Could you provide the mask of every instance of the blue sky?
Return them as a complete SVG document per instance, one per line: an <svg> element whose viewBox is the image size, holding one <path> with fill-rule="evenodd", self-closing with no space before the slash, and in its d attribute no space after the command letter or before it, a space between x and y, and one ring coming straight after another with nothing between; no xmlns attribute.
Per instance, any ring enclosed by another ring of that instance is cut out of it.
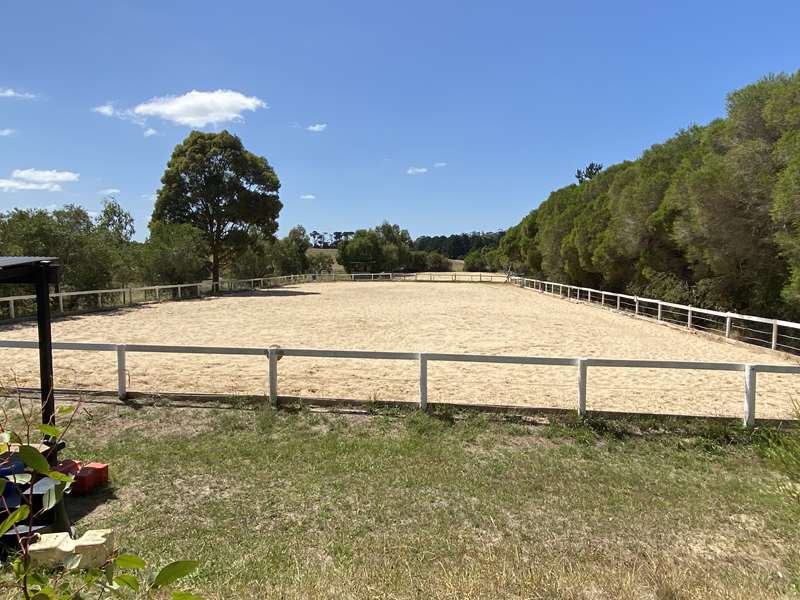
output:
<svg viewBox="0 0 800 600"><path fill-rule="evenodd" d="M637 157L642 150L692 123L704 123L723 114L725 94L770 73L800 69L799 2L383 2L229 2L139 0L102 2L4 2L0 12L0 210L78 203L96 211L108 189L136 216L137 238L144 238L158 182L172 149L196 125L205 130L229 129L241 137L247 148L268 158L282 181L281 233L298 223L322 231L348 230L393 220L417 235L503 228L514 224L553 189L572 182L575 170L592 160L608 164Z"/></svg>

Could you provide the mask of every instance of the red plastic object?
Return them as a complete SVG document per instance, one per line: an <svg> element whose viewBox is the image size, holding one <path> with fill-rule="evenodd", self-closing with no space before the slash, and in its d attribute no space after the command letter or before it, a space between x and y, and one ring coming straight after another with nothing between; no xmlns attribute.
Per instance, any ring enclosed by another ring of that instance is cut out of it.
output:
<svg viewBox="0 0 800 600"><path fill-rule="evenodd" d="M108 482L108 465L103 463L88 463L79 470L71 487L72 493L79 495L89 493L96 488L105 484Z"/></svg>
<svg viewBox="0 0 800 600"><path fill-rule="evenodd" d="M109 479L108 474L108 465L104 463L99 463L94 462L86 464L86 468L94 469L98 474L99 481L98 485L102 485L107 484Z"/></svg>

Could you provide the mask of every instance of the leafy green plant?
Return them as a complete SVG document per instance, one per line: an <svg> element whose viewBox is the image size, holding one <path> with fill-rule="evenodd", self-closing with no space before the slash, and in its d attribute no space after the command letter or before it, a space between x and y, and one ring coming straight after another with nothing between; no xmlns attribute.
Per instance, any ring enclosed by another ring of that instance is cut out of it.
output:
<svg viewBox="0 0 800 600"><path fill-rule="evenodd" d="M67 419L64 427L36 423L37 406L35 402L25 403L19 391L9 407L3 407L0 427L0 469L11 474L0 477L0 495L9 486L19 486L19 497L10 503L5 495L0 496L0 515L5 515L0 524L0 536L14 532L16 550L9 555L9 568L0 577L0 584L17 591L18 597L27 600L76 600L84 598L130 598L146 596L154 592L170 591L172 600L196 600L200 597L185 591L171 590L173 583L195 571L198 561L181 560L166 564L152 579L142 575L147 566L144 560L132 554L115 554L97 568L80 568L81 556L77 554L70 556L57 568L39 566L32 560L30 548L37 538L36 534L31 535L35 524L49 511L56 509L73 482L73 477L53 469L48 458L51 448L58 447L74 423L82 404L59 408L58 414ZM40 502L34 502L34 484L46 477L57 482L43 493ZM0 387L0 398L9 395Z"/></svg>

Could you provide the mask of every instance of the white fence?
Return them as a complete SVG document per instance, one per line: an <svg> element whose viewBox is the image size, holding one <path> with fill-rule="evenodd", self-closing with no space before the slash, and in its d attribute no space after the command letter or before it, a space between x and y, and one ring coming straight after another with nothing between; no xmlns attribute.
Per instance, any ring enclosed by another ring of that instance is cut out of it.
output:
<svg viewBox="0 0 800 600"><path fill-rule="evenodd" d="M236 280L224 280L220 282L220 293L276 287L298 283L344 281L416 281L509 283L559 297L589 303L665 323L671 323L787 353L800 354L800 323L700 308L647 298L542 280L497 274L461 272L440 272L436 273L338 273L308 274ZM197 283L65 292L52 294L52 300L58 313L65 314L168 300L177 300L201 297L212 293L211 281ZM0 298L0 320L35 315L35 295L21 295Z"/></svg>
<svg viewBox="0 0 800 600"><path fill-rule="evenodd" d="M800 323L705 309L658 300L564 284L514 276L508 279L511 283L554 296L586 302L666 323L670 323L738 340L763 347L794 354L800 353Z"/></svg>
<svg viewBox="0 0 800 600"><path fill-rule="evenodd" d="M69 314L83 311L117 307L167 300L177 300L200 297L212 293L212 283L208 281L195 283L63 292L51 294L51 301L56 304L58 313ZM220 281L220 293L275 287L299 283L343 281L425 281L454 282L506 282L508 278L500 274L439 272L435 273L357 273L353 274L335 273L307 274L248 279ZM0 320L35 315L35 295L18 295L0 298Z"/></svg>
<svg viewBox="0 0 800 600"><path fill-rule="evenodd" d="M658 360L513 356L401 352L390 352L284 348L274 346L267 348L235 347L176 346L141 344L81 343L65 342L52 344L55 350L107 352L117 353L117 394L121 400L128 396L126 358L128 353L163 353L254 356L264 356L267 360L267 382L266 395L274 405L278 405L278 361L285 357L302 357L332 359L352 359L416 361L419 366L419 386L418 403L421 410L428 408L428 383L427 368L429 361L554 366L576 369L577 389L576 408L579 415L584 416L587 410L587 384L590 367L611 368L661 369L732 371L743 372L743 401L742 424L747 427L755 425L757 381L757 373L800 374L800 366ZM38 343L31 341L0 341L0 348L38 348Z"/></svg>

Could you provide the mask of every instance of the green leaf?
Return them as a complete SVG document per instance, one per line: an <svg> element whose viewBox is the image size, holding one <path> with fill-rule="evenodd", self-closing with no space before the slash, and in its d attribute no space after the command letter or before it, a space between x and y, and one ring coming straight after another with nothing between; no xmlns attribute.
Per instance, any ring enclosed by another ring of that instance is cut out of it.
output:
<svg viewBox="0 0 800 600"><path fill-rule="evenodd" d="M137 556L129 554L120 554L114 561L119 569L134 570L143 569L145 566L145 561Z"/></svg>
<svg viewBox="0 0 800 600"><path fill-rule="evenodd" d="M9 531L14 524L25 519L29 516L30 510L27 505L22 505L7 516L0 526L0 535L2 535Z"/></svg>
<svg viewBox="0 0 800 600"><path fill-rule="evenodd" d="M190 560L185 560L181 561L176 561L163 567L157 575L153 583L153 587L157 588L169 585L181 578L185 577L195 570L199 565L198 561Z"/></svg>
<svg viewBox="0 0 800 600"><path fill-rule="evenodd" d="M50 437L57 438L61 435L61 429L55 426L47 424L40 424L36 426L43 434Z"/></svg>
<svg viewBox="0 0 800 600"><path fill-rule="evenodd" d="M52 509L62 498L66 486L63 482L52 486L46 490L42 496L42 504L45 511Z"/></svg>
<svg viewBox="0 0 800 600"><path fill-rule="evenodd" d="M46 475L52 479L63 482L68 483L72 483L75 479L71 476L57 471L49 471Z"/></svg>
<svg viewBox="0 0 800 600"><path fill-rule="evenodd" d="M188 592L182 591L174 591L171 596L172 600L203 600L203 597Z"/></svg>
<svg viewBox="0 0 800 600"><path fill-rule="evenodd" d="M65 414L74 412L77 410L77 406L72 406L62 405L57 408L57 413L60 414Z"/></svg>
<svg viewBox="0 0 800 600"><path fill-rule="evenodd" d="M46 475L50 470L50 466L46 458L35 448L29 445L22 445L19 450L19 456L26 466L39 473Z"/></svg>
<svg viewBox="0 0 800 600"><path fill-rule="evenodd" d="M138 591L140 586L138 581L136 577L130 574L121 574L114 578L114 583L121 587L126 587L134 591Z"/></svg>

